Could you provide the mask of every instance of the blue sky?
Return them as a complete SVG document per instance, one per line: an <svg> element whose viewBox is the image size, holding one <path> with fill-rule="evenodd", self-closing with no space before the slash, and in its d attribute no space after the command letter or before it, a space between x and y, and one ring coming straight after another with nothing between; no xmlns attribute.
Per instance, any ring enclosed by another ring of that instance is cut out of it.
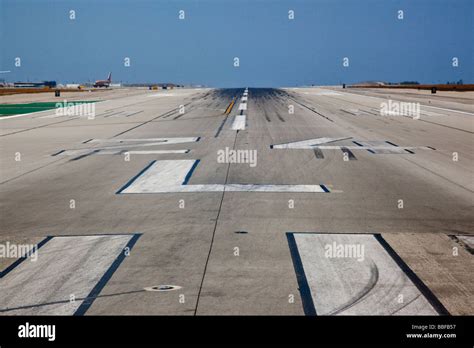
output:
<svg viewBox="0 0 474 348"><path fill-rule="evenodd" d="M295 86L299 85L351 83L370 80L391 81L415 80L425 83L442 83L461 79L474 84L474 0L219 0L4 0L0 0L0 70L12 70L10 74L2 74L7 81L30 81L53 80L60 82L85 82L103 78L112 70L114 81L133 82L162 82L191 83L219 87L252 86ZM295 20L288 20L288 10L295 10ZM240 57L240 67L234 68L233 57ZM404 10L404 20L397 19L397 10ZM76 20L69 20L69 10L75 10ZM459 67L452 67L452 57L458 57ZM180 10L185 10L185 20L180 20L178 16ZM21 57L21 67L15 67L15 57ZM124 57L130 57L130 67L124 67ZM343 57L349 57L349 67L343 67Z"/></svg>

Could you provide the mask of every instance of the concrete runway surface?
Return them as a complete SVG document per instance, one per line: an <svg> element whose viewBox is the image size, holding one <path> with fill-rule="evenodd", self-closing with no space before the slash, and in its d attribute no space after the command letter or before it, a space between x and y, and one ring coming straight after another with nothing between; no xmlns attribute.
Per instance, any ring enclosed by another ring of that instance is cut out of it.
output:
<svg viewBox="0 0 474 348"><path fill-rule="evenodd" d="M474 281L472 248L474 232L474 94L409 90L320 88L176 89L172 90L118 89L88 94L76 92L66 95L67 100L97 100L94 118L79 115L59 116L52 110L15 117L0 117L0 254L0 315L30 314L87 315L269 315L474 314ZM419 104L418 116L379 113L387 101ZM58 101L49 94L2 96L0 102ZM12 253L18 245L39 245L35 259ZM227 116L226 111L234 99L233 108Z"/></svg>

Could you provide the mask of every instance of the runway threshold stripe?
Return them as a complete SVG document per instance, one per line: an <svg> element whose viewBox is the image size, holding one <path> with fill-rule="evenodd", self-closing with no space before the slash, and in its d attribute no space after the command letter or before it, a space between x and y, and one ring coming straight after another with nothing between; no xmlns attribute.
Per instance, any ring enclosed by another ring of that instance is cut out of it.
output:
<svg viewBox="0 0 474 348"><path fill-rule="evenodd" d="M118 194L119 194L126 189L136 180L147 170L157 161L155 160L152 161L128 182L121 188L115 193Z"/></svg>
<svg viewBox="0 0 474 348"><path fill-rule="evenodd" d="M437 298L432 292L416 274L402 259L389 244L382 236L381 234L375 234L374 236L377 240L391 257L416 286L419 290L436 310L439 314L444 315L450 315L449 311L445 307Z"/></svg>
<svg viewBox="0 0 474 348"><path fill-rule="evenodd" d="M427 287L405 263L383 238L380 234L288 232L294 239L288 238L292 256L297 255L293 260L299 284L303 290L302 297L304 307L314 306L314 311L321 315L426 315L449 314L446 309ZM311 309L305 309L305 313L311 313Z"/></svg>
<svg viewBox="0 0 474 348"><path fill-rule="evenodd" d="M313 316L317 315L317 313L314 305L309 286L305 273L304 269L295 239L293 233L286 233L286 235L294 267L298 285L298 289L300 293L304 312L308 316Z"/></svg>
<svg viewBox="0 0 474 348"><path fill-rule="evenodd" d="M74 316L80 316L84 315L98 296L104 287L118 268L126 256L125 249L130 252L137 241L141 235L139 234L134 234L125 247L123 251L119 254L115 260L99 281L79 307L74 314Z"/></svg>
<svg viewBox="0 0 474 348"><path fill-rule="evenodd" d="M35 251L35 250L30 250L27 254L19 258L2 271L0 273L0 278L2 278L5 276L19 265L24 261L28 259ZM36 246L36 252L45 244L50 240L52 239L52 236L49 236L45 238L39 243Z"/></svg>
<svg viewBox="0 0 474 348"><path fill-rule="evenodd" d="M183 181L182 185L187 185L193 173L200 161L201 160L196 160L193 164L191 168L187 174L184 180Z"/></svg>
<svg viewBox="0 0 474 348"><path fill-rule="evenodd" d="M469 253L474 255L474 236L472 235L449 235L451 236L448 236L456 242L462 245Z"/></svg>
<svg viewBox="0 0 474 348"><path fill-rule="evenodd" d="M8 315L81 315L85 313L125 257L125 250L129 251L135 243L139 236L135 234L119 234L115 235L51 236L37 252L37 259L30 261L23 261L0 279L0 286L2 293L0 300L0 313Z"/></svg>

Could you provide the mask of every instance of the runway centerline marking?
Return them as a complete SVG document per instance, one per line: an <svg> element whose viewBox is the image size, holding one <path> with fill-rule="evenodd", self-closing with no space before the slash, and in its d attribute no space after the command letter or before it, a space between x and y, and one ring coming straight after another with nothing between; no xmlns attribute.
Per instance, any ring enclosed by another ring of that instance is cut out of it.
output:
<svg viewBox="0 0 474 348"><path fill-rule="evenodd" d="M236 115L233 122L231 127L233 131L234 130L245 130L246 126L246 115Z"/></svg>

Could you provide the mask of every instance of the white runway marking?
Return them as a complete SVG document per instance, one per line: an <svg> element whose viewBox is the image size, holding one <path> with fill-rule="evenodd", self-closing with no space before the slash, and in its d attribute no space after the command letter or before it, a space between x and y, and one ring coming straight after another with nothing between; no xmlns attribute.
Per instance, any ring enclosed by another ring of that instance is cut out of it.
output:
<svg viewBox="0 0 474 348"><path fill-rule="evenodd" d="M444 108L427 105L422 104L420 105L421 107L432 108L447 111L452 112L465 114L474 116L474 113L470 112L461 111L457 110ZM341 92L339 93L343 94L362 97L366 98L377 99L382 101L386 101L387 97L377 97L365 95L357 94L359 93L345 92ZM394 100L394 102L400 103L403 101L398 101Z"/></svg>
<svg viewBox="0 0 474 348"><path fill-rule="evenodd" d="M111 266L127 245L133 236L129 235L101 235L99 236L74 236L54 237L43 246L37 250L37 261L25 260L0 279L0 315L70 315L74 314ZM70 302L70 295L75 296L75 302Z"/></svg>
<svg viewBox="0 0 474 348"><path fill-rule="evenodd" d="M189 185L188 182L194 169L199 162L195 160L163 160L154 162L137 176L120 189L117 193L162 193L195 192L221 192L225 191L234 192L295 192L324 193L329 191L324 185L271 185L249 184L199 184Z"/></svg>
<svg viewBox="0 0 474 348"><path fill-rule="evenodd" d="M57 117L55 109L47 109L49 110L44 110L28 113L14 115L8 116L0 116L0 120L3 120L15 118L32 115L36 115L38 117L33 117L36 118L45 118L39 115L43 113L53 112L55 114L48 115L52 117L52 118Z"/></svg>
<svg viewBox="0 0 474 348"><path fill-rule="evenodd" d="M241 103L240 105L239 103L239 106L238 110L247 110L247 104L245 103Z"/></svg>
<svg viewBox="0 0 474 348"><path fill-rule="evenodd" d="M474 236L462 235L456 235L457 238L472 249L474 249Z"/></svg>
<svg viewBox="0 0 474 348"><path fill-rule="evenodd" d="M325 96L338 96L342 94L335 92L327 90L322 90L324 91L305 92L302 92L302 93L310 95Z"/></svg>
<svg viewBox="0 0 474 348"><path fill-rule="evenodd" d="M248 97L247 96L243 96L241 99L241 101L247 101L248 99Z"/></svg>
<svg viewBox="0 0 474 348"><path fill-rule="evenodd" d="M236 115L234 121L231 126L233 130L245 130L246 126L246 115Z"/></svg>
<svg viewBox="0 0 474 348"><path fill-rule="evenodd" d="M367 150L371 149L376 150L391 150L399 152L403 152L404 149L430 149L426 147L396 147L388 145L382 146L331 146L327 146L323 145L321 146L315 146L307 147L307 149L317 148L320 149L339 149L344 148L352 150Z"/></svg>
<svg viewBox="0 0 474 348"><path fill-rule="evenodd" d="M321 144L331 143L333 142L351 139L351 138L346 137L342 138L335 138L323 137L321 138L312 139L301 141L291 142L287 143L272 145L271 148L280 149L311 149Z"/></svg>
<svg viewBox="0 0 474 348"><path fill-rule="evenodd" d="M160 93L156 94L148 95L148 97L166 97L175 96L175 94L171 93Z"/></svg>
<svg viewBox="0 0 474 348"><path fill-rule="evenodd" d="M187 153L191 150L187 149L182 149L184 150L159 150L139 151L126 151L130 154L146 155L149 154L178 154Z"/></svg>
<svg viewBox="0 0 474 348"><path fill-rule="evenodd" d="M411 153L404 150L412 150L416 149L429 150L433 150L433 148L422 146L397 146L386 141L352 141L357 145L323 145L325 144L348 140L353 138L332 138L322 137L324 138L319 138L301 141L272 145L271 146L272 149L310 149L333 150L341 150L345 149L352 150L367 150L375 154L406 154Z"/></svg>
<svg viewBox="0 0 474 348"><path fill-rule="evenodd" d="M178 137L174 138L148 138L140 139L134 138L128 139L124 138L102 139L93 139L88 143L109 143L107 142L115 143L138 142L161 142L164 144L175 144L191 142L195 142L199 140L199 137Z"/></svg>
<svg viewBox="0 0 474 348"><path fill-rule="evenodd" d="M57 154L64 156L79 156L88 154L101 155L118 155L127 153L132 155L133 154L139 155L158 154L180 154L187 153L191 150L187 149L169 150L145 150L141 151L137 150L128 151L125 149L120 150L116 150L96 149L93 148L89 149L67 150Z"/></svg>
<svg viewBox="0 0 474 348"><path fill-rule="evenodd" d="M180 154L187 153L191 150L187 149L182 149L184 150L153 150L145 151L147 150L141 151L130 151L122 150L118 151L102 150L96 153L96 154L101 155L114 155L125 154L127 153L131 155L139 155L160 154Z"/></svg>
<svg viewBox="0 0 474 348"><path fill-rule="evenodd" d="M419 287L419 278L416 285L406 274L374 235L351 234L293 233L294 238L314 307L318 315L437 315L438 312L427 299L426 292L422 293Z"/></svg>
<svg viewBox="0 0 474 348"><path fill-rule="evenodd" d="M92 139L86 142L88 144L111 144L106 146L83 148L85 149L70 149L57 153L57 155L70 156L78 156L91 154L110 155L114 155L126 153L139 155L156 154L176 154L187 153L191 150L187 149L161 150L142 150L140 151L128 150L134 148L149 147L194 142L198 141L201 137L187 137L183 138L152 138L138 139L134 138L128 139Z"/></svg>
<svg viewBox="0 0 474 348"><path fill-rule="evenodd" d="M462 111L451 109L444 108L432 106L426 105L420 105L423 107L438 109L440 110L452 112L465 114L474 116L474 113Z"/></svg>

